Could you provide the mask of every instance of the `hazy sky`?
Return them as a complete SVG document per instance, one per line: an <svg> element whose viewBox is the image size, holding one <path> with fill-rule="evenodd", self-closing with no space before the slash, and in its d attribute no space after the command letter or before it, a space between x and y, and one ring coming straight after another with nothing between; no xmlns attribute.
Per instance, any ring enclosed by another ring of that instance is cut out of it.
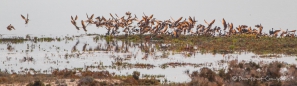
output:
<svg viewBox="0 0 297 86"><path fill-rule="evenodd" d="M98 0L52 0L48 1L32 0L2 0L0 4L0 27L3 29L0 29L0 34L81 34L84 33L82 30L77 33L77 31L70 21L70 15L78 15L78 20L86 20L86 13L90 14L95 14L95 17L100 16L104 16L110 19L109 13L115 14L116 12L119 16L123 16L125 12L129 11L133 14L135 14L139 17L143 16L143 12L147 15L154 14L154 17L160 20L170 19L170 15L171 16L176 19L182 16L188 18L188 16L195 16L199 24L205 24L203 20L212 21L210 20L216 19L215 25L222 27L221 21L223 17L228 22L232 22L236 26L243 24L250 26L261 23L264 27L265 32L272 28L279 29L281 28L290 30L297 29L297 10L296 0L190 0L186 1L174 0L119 0L115 1L105 0L104 1ZM106 29L102 28L97 29L94 25L87 27L89 33L105 33ZM29 19L31 20L28 25L23 24L25 23L20 16L20 14L25 14L29 12ZM9 31L5 28L10 24L14 25L17 30L13 31Z"/></svg>

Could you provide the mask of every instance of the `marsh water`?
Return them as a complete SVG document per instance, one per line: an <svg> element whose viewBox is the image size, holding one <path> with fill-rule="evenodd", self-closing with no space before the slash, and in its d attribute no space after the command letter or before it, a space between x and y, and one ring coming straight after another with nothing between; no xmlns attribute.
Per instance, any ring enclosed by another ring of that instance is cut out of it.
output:
<svg viewBox="0 0 297 86"><path fill-rule="evenodd" d="M78 15L78 20L86 20L86 13L98 16L104 16L109 17L109 13L115 14L116 13L120 16L124 16L124 13L128 11L140 17L144 14L149 15L154 14L154 17L161 20L170 19L170 16L174 18L195 16L199 24L204 24L203 20L212 20L216 18L217 22L213 24L217 26L223 26L219 20L225 18L227 22L233 22L235 25L244 24L251 26L261 23L264 27L263 31L267 32L272 28L293 30L297 28L296 24L297 20L295 8L297 8L293 0L285 1L270 1L269 5L266 0L260 1L235 1L231 2L219 1L191 1L187 2L173 1L135 1L131 0L119 1L72 1L68 0L62 1L43 1L28 0L24 1L2 1L0 4L0 30L1 38L6 38L19 37L26 38L27 35L31 37L41 37L60 38L63 40L45 41L41 41L35 42L30 40L19 43L2 42L0 45L0 59L1 63L0 67L1 71L8 70L9 72L13 71L19 73L23 70L32 68L36 70L45 71L42 73L47 73L46 70L72 68L81 68L96 71L107 70L121 75L130 74L134 71L139 71L143 74L156 75L164 75L169 81L178 82L186 82L191 80L184 72L186 70L195 71L202 67L211 67L215 69L227 67L227 63L219 64L219 63L233 59L252 61L283 61L289 63L296 63L296 57L292 56L278 55L280 57L262 58L250 52L236 52L232 54L223 54L202 53L198 51L193 52L185 51L177 52L166 48L166 46L175 46L170 44L163 44L151 42L135 43L136 42L115 40L107 41L99 36L98 40L94 40L95 35L85 35L84 30L77 31L70 21L70 16ZM106 34L106 28L97 28L94 24L87 27L89 34ZM26 25L20 14L26 15L28 13L30 22ZM5 28L10 24L14 25L16 30L9 31ZM129 66L128 64L150 64L151 66ZM77 50L75 51L71 50L78 41ZM188 63L184 67L173 63ZM127 63L126 65L117 65L116 62ZM31 58L32 56L33 60L28 60L23 58ZM99 66L95 68L88 68L91 66ZM150 52L145 52L147 50Z"/></svg>

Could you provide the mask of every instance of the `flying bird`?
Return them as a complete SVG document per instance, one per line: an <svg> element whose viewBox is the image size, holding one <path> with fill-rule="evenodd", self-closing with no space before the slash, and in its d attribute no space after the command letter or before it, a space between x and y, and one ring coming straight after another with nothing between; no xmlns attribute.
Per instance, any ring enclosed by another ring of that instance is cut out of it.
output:
<svg viewBox="0 0 297 86"><path fill-rule="evenodd" d="M85 21L89 23L87 25L95 23L94 22L93 20L94 14L93 14L89 17L87 13L86 14L86 15L88 19L88 20Z"/></svg>
<svg viewBox="0 0 297 86"><path fill-rule="evenodd" d="M126 15L130 15L132 14L128 11L127 13L126 11Z"/></svg>
<svg viewBox="0 0 297 86"><path fill-rule="evenodd" d="M13 28L15 30L14 26L12 26L11 23L8 27L7 25L7 28L10 32Z"/></svg>
<svg viewBox="0 0 297 86"><path fill-rule="evenodd" d="M25 20L25 24L27 24L29 22L28 15L27 13L27 18L21 14L21 17Z"/></svg>
<svg viewBox="0 0 297 86"><path fill-rule="evenodd" d="M79 30L79 28L76 23L77 17L78 19L77 14L75 18L74 19L71 15L71 20L72 18L71 23L77 28L75 29Z"/></svg>

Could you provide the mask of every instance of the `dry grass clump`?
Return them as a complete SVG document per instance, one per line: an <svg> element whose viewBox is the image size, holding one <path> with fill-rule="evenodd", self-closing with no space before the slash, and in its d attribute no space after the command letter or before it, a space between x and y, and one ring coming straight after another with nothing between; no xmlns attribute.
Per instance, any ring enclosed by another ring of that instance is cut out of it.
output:
<svg viewBox="0 0 297 86"><path fill-rule="evenodd" d="M26 83L34 81L50 81L55 79L55 78L48 74L34 74L34 75L29 73L23 74L19 74L13 73L11 74L6 72L0 71L0 84L5 84L20 83Z"/></svg>
<svg viewBox="0 0 297 86"><path fill-rule="evenodd" d="M52 85L48 84L45 85L42 81L38 80L37 81L31 82L26 85L27 86L50 86Z"/></svg>
<svg viewBox="0 0 297 86"><path fill-rule="evenodd" d="M160 85L160 81L156 79L152 78L153 79L143 79L139 78L140 74L140 72L136 71L134 71L132 75L133 76L129 76L125 79L122 79L123 81L122 85Z"/></svg>
<svg viewBox="0 0 297 86"><path fill-rule="evenodd" d="M203 68L199 71L195 71L191 73L187 73L190 77L193 80L187 84L193 86L223 86L221 85L230 86L234 85L237 86L286 86L290 86L297 85L297 81L293 79L297 79L297 76L296 65L286 66L286 64L281 62L274 62L267 64L261 64L253 62L239 62L236 60L234 60L229 62L229 67L227 72L224 68L218 71L213 71L210 69L205 67ZM288 71L283 72L281 71L284 67L288 69ZM281 80L282 77L286 77L284 78Z"/></svg>
<svg viewBox="0 0 297 86"><path fill-rule="evenodd" d="M76 72L72 70L68 70L67 69L63 70L59 70L61 71L57 70L52 71L52 75L53 75L60 78L77 78L79 77L75 75L76 73Z"/></svg>
<svg viewBox="0 0 297 86"><path fill-rule="evenodd" d="M200 70L201 72L196 71L192 72L193 73L189 75L192 80L192 81L188 83L191 86L222 86L224 84L224 80L214 72L210 69L206 68L203 68Z"/></svg>
<svg viewBox="0 0 297 86"><path fill-rule="evenodd" d="M79 80L78 86L100 86L100 83L92 78L93 77L88 76L86 77L84 77ZM104 85L106 85L105 83Z"/></svg>

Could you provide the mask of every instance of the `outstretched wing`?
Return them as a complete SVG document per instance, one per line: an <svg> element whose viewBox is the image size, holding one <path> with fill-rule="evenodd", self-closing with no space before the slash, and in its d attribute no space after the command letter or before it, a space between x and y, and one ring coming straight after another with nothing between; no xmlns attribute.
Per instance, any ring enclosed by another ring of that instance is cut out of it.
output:
<svg viewBox="0 0 297 86"><path fill-rule="evenodd" d="M91 15L90 19L93 19L94 15L93 13L92 16Z"/></svg>
<svg viewBox="0 0 297 86"><path fill-rule="evenodd" d="M171 19L174 23L176 21L171 17Z"/></svg>
<svg viewBox="0 0 297 86"><path fill-rule="evenodd" d="M183 17L181 17L175 22L179 22Z"/></svg>
<svg viewBox="0 0 297 86"><path fill-rule="evenodd" d="M86 14L87 18L89 19L87 12Z"/></svg>
<svg viewBox="0 0 297 86"><path fill-rule="evenodd" d="M71 20L73 20L73 17L71 15Z"/></svg>
<svg viewBox="0 0 297 86"><path fill-rule="evenodd" d="M14 26L11 26L11 28L13 28L15 30Z"/></svg>
<svg viewBox="0 0 297 86"><path fill-rule="evenodd" d="M82 19L81 21L82 27L85 27L84 21Z"/></svg>
<svg viewBox="0 0 297 86"><path fill-rule="evenodd" d="M76 14L75 20L79 19L78 18Z"/></svg>
<svg viewBox="0 0 297 86"><path fill-rule="evenodd" d="M143 11L144 16L146 16L144 12Z"/></svg>
<svg viewBox="0 0 297 86"><path fill-rule="evenodd" d="M78 40L75 45L76 47L79 43L79 40Z"/></svg>
<svg viewBox="0 0 297 86"><path fill-rule="evenodd" d="M210 24L211 25L215 22L215 18Z"/></svg>
<svg viewBox="0 0 297 86"><path fill-rule="evenodd" d="M227 25L225 19L223 18L222 22L224 27L224 31L227 27Z"/></svg>
<svg viewBox="0 0 297 86"><path fill-rule="evenodd" d="M103 15L101 19L104 21L106 21L106 20Z"/></svg>
<svg viewBox="0 0 297 86"><path fill-rule="evenodd" d="M192 24L193 21L191 17L189 15L189 22L191 22Z"/></svg>
<svg viewBox="0 0 297 86"><path fill-rule="evenodd" d="M233 23L230 23L229 25L230 29L233 29Z"/></svg>
<svg viewBox="0 0 297 86"><path fill-rule="evenodd" d="M153 18L153 14L148 18L151 19Z"/></svg>
<svg viewBox="0 0 297 86"><path fill-rule="evenodd" d="M27 19L21 14L21 17L25 20Z"/></svg>
<svg viewBox="0 0 297 86"><path fill-rule="evenodd" d="M110 13L110 16L114 19L113 15Z"/></svg>
<svg viewBox="0 0 297 86"><path fill-rule="evenodd" d="M210 24L204 19L204 22L208 25Z"/></svg>
<svg viewBox="0 0 297 86"><path fill-rule="evenodd" d="M86 27L83 20L81 20L82 26L85 32L86 30L87 32Z"/></svg>
<svg viewBox="0 0 297 86"><path fill-rule="evenodd" d="M136 16L133 18L137 18L136 14L133 14Z"/></svg>
<svg viewBox="0 0 297 86"><path fill-rule="evenodd" d="M119 18L117 14L115 12L116 17L118 17Z"/></svg>

